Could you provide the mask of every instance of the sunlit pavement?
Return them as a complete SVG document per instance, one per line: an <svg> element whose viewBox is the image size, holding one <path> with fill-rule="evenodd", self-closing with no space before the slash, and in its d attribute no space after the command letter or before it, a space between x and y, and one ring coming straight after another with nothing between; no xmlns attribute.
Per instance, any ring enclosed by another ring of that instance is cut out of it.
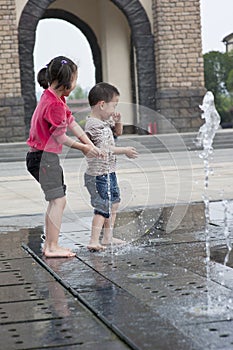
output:
<svg viewBox="0 0 233 350"><path fill-rule="evenodd" d="M184 152L143 154L134 162L121 157L118 162L118 173L122 202L115 234L130 243L120 248L108 247L104 253L91 253L87 251L86 244L89 238L92 212L87 192L83 185L83 172L86 164L82 158L64 160L65 177L68 187L67 204L60 237L61 244L73 248L78 256L71 259L44 259L41 253L44 215L46 205L39 187L26 171L24 162L1 163L0 178L1 204L1 240L0 263L1 268L0 307L1 339L5 349L113 349L231 349L233 345L233 326L232 293L233 287L232 258L227 249L225 234L232 238L231 228L233 208L231 201L233 197L232 175L233 171L232 149L215 150L209 166L214 170L209 176L208 191L204 190L204 171L203 160L198 157L198 152ZM162 208L165 213L167 208L171 208L169 213L179 215L175 231L169 233L159 229L148 235L147 230L154 222L152 212L158 219ZM204 218L203 193L211 200L210 211L210 225L206 227ZM208 251L207 236L209 236L210 261L205 261ZM145 226L139 218L142 213L147 213ZM222 265L227 256L229 266Z"/></svg>
<svg viewBox="0 0 233 350"><path fill-rule="evenodd" d="M190 152L159 153L150 153L140 154L136 160L130 160L125 157L118 157L118 175L121 192L122 201L120 210L130 209L136 207L157 206L165 206L168 204L185 203L202 201L202 197L204 190L204 180L205 176L203 160L199 158L198 153L194 151ZM5 216L43 214L46 208L46 202L45 202L39 186L26 170L24 162L11 162L9 163L1 163L0 178L0 189L1 197L0 208L1 216ZM208 196L212 201L222 199L233 199L233 185L232 181L233 165L233 154L232 149L227 149L221 150L219 149L214 151L209 163L211 172L209 176ZM65 159L62 161L65 171L65 181L68 187L67 202L66 213L74 212L76 213L91 212L89 196L84 186L83 175L85 168L85 161L82 157L75 159Z"/></svg>

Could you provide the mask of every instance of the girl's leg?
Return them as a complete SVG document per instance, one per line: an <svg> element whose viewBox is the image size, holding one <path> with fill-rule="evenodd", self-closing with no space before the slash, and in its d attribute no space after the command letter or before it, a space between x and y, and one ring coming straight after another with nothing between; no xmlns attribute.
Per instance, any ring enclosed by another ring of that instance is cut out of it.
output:
<svg viewBox="0 0 233 350"><path fill-rule="evenodd" d="M65 207L66 201L66 197L65 197L55 199L50 201L47 210L45 219L46 231L46 236L44 248L43 252L46 257L70 257L75 256L75 253L72 253L69 249L63 248L58 245L58 242L61 225L63 213Z"/></svg>
<svg viewBox="0 0 233 350"><path fill-rule="evenodd" d="M101 243L105 245L112 244L110 243L117 244L121 244L125 243L125 241L113 237L113 229L115 224L116 216L119 205L119 203L114 203L112 206L111 215L109 219L105 219L104 226L104 231L103 238Z"/></svg>
<svg viewBox="0 0 233 350"><path fill-rule="evenodd" d="M92 223L91 237L88 245L87 248L94 251L104 250L104 247L99 243L99 239L102 228L104 224L105 218L101 215L99 214L95 214L93 218Z"/></svg>

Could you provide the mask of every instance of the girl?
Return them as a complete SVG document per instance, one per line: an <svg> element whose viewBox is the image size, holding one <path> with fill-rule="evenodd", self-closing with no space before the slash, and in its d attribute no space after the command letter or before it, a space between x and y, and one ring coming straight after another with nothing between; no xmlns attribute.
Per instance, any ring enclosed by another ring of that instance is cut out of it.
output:
<svg viewBox="0 0 233 350"><path fill-rule="evenodd" d="M100 156L100 151L93 144L76 122L66 104L65 99L71 92L75 88L78 74L77 65L69 59L62 56L55 58L44 68L39 71L37 78L39 83L45 90L32 116L30 132L27 142L30 148L26 158L27 168L33 177L39 182L49 204L47 210L45 218L45 241L43 249L43 254L47 257L72 257L76 255L68 249L58 246L58 240L62 219L62 217L66 202L66 186L64 183L62 166L60 166L58 154L62 152L63 145L82 151L85 156L90 157L96 157ZM81 142L76 141L66 135L67 126L72 132Z"/></svg>

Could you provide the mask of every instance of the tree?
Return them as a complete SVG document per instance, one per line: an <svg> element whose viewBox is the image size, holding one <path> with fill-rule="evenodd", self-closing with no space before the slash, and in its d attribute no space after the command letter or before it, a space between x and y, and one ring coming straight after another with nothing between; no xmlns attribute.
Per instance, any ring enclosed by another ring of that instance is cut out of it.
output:
<svg viewBox="0 0 233 350"><path fill-rule="evenodd" d="M231 69L228 75L226 82L226 86L227 90L231 93L233 92L233 69Z"/></svg>
<svg viewBox="0 0 233 350"><path fill-rule="evenodd" d="M76 100L88 98L87 97L88 94L87 91L82 88L81 86L77 85L76 87L71 93L68 98L68 99L73 100L75 99Z"/></svg>
<svg viewBox="0 0 233 350"><path fill-rule="evenodd" d="M222 122L228 122L232 121L233 91L233 57L231 53L224 53L217 51L211 51L211 52L204 54L204 70L205 86L207 90L212 91L215 97L215 104L218 111L221 116Z"/></svg>

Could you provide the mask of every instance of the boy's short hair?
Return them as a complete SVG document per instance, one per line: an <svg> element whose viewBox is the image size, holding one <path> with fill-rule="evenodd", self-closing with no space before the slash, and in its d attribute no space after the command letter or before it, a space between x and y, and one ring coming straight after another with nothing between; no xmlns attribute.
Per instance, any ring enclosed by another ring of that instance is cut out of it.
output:
<svg viewBox="0 0 233 350"><path fill-rule="evenodd" d="M91 107L94 106L100 101L110 102L115 95L119 96L120 94L116 87L110 84L103 82L96 84L90 91L88 95L88 100Z"/></svg>

